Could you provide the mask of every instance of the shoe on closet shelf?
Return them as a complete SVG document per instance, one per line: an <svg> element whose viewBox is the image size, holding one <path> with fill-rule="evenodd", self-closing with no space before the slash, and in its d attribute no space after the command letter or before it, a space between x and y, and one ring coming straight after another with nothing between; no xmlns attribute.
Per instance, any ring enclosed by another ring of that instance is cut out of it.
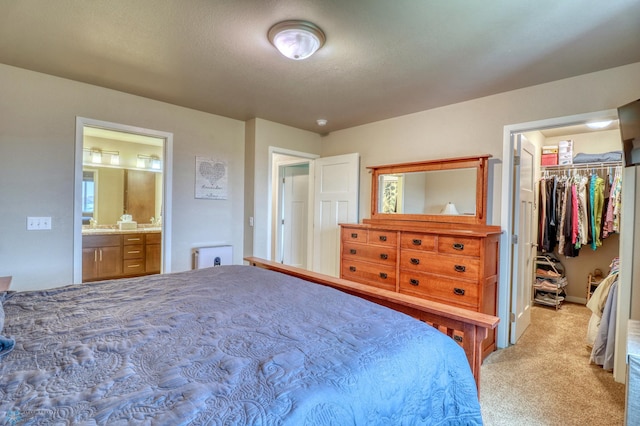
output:
<svg viewBox="0 0 640 426"><path fill-rule="evenodd" d="M536 269L536 274L539 275L551 277L559 277L562 275L552 270L547 270L539 268Z"/></svg>

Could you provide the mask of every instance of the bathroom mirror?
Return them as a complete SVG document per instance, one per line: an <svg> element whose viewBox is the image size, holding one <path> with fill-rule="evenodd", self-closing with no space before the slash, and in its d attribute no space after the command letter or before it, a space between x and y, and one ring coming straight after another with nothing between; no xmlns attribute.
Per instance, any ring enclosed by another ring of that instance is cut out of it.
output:
<svg viewBox="0 0 640 426"><path fill-rule="evenodd" d="M370 167L372 171L372 211L371 218L375 220L418 220L423 221L486 224L487 163L489 155L474 157L467 157Z"/></svg>
<svg viewBox="0 0 640 426"><path fill-rule="evenodd" d="M108 167L93 167L83 166L83 225L89 225L92 217L98 225L116 225L123 214L131 214L133 220L139 223L151 223L151 218L157 219L160 217L162 198L162 173L142 170Z"/></svg>

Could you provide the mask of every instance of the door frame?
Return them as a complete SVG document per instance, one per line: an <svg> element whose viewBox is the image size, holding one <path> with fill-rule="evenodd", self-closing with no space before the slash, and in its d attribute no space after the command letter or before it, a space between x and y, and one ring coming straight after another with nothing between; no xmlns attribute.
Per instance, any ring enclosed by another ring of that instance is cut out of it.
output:
<svg viewBox="0 0 640 426"><path fill-rule="evenodd" d="M513 209L514 197L514 180L512 172L514 168L514 146L511 135L513 134L586 123L590 121L608 119L618 119L617 109L601 111L554 118L508 125L504 126L503 134L501 226L503 232L501 240L500 284L498 294L498 315L501 319L497 333L497 345L500 349L509 345L511 301L513 289L512 272L513 267L511 253L513 236L510 232L514 225ZM616 346L614 368L614 379L619 382L625 382L625 366L627 319L630 318L631 280L633 271L629 268L620 269L618 296L618 309L616 333ZM623 179L624 184L623 197L623 213L620 226L626 230L620 236L620 264L632 265L634 226L633 209L635 205L635 168L625 168ZM630 210L632 214L624 214Z"/></svg>
<svg viewBox="0 0 640 426"><path fill-rule="evenodd" d="M88 118L77 116L76 120L74 194L73 241L73 283L78 284L82 282L82 189L83 145L84 127L92 127L164 139L163 148L163 164L162 235L161 274L171 272L172 199L173 137L172 133Z"/></svg>
<svg viewBox="0 0 640 426"><path fill-rule="evenodd" d="M268 223L266 239L267 244L266 251L266 258L274 261L277 254L277 222L280 199L280 186L278 180L280 165L299 164L309 164L309 206L313 206L313 187L314 159L321 157L319 155L272 146L268 146L268 169L267 184L269 189L267 196L267 205L269 206L267 213L267 223ZM313 242L313 232L308 232L307 237L307 266L311 265ZM308 231L313 228L313 211L309 208L308 221ZM276 155L280 155L297 158L280 161L276 159Z"/></svg>

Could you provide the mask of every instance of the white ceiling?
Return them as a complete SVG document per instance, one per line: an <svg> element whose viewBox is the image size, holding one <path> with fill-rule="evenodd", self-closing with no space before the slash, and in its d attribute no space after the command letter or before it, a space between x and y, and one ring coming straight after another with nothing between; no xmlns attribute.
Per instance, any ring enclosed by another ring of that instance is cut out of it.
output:
<svg viewBox="0 0 640 426"><path fill-rule="evenodd" d="M300 128L323 133L519 88L606 69L640 61L640 0L538 0L534 1L494 0L119 0L90 1L70 0L0 0L0 63L51 74L241 120L258 117ZM291 61L280 55L266 39L267 30L278 21L298 18L312 21L323 29L328 39L324 47L307 61ZM324 129L315 124L319 117L329 120Z"/></svg>

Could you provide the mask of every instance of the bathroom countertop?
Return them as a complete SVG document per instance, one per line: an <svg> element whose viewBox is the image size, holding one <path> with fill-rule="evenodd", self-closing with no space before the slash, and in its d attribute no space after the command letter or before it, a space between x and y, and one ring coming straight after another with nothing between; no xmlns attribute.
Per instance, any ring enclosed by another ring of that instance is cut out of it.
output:
<svg viewBox="0 0 640 426"><path fill-rule="evenodd" d="M161 227L141 227L134 229L129 229L121 230L117 228L82 228L82 235L111 235L124 234L147 233L157 233L162 231Z"/></svg>

